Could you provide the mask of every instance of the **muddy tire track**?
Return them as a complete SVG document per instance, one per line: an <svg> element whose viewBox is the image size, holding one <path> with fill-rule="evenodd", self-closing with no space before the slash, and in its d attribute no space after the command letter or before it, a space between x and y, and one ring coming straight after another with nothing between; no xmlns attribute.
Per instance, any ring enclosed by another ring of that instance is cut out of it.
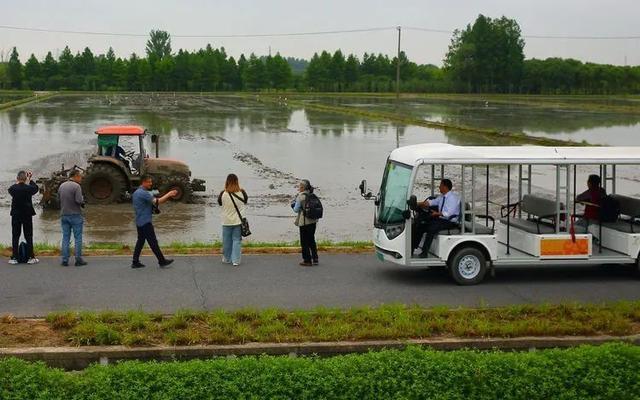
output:
<svg viewBox="0 0 640 400"><path fill-rule="evenodd" d="M250 167L262 178L277 182L277 187L274 183L269 187L273 189L286 185L291 187L301 180L293 175L293 174L281 171L276 168L265 165L261 160L251 153L241 152L235 152L233 156L234 159L243 163Z"/></svg>

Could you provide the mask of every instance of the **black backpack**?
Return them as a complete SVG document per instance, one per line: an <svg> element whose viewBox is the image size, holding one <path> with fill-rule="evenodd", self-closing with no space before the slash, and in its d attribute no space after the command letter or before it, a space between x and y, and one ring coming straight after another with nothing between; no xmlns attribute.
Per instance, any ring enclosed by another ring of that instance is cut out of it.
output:
<svg viewBox="0 0 640 400"><path fill-rule="evenodd" d="M323 218L323 207L321 202L317 195L313 193L307 193L305 203L303 209L303 214L305 218L316 220Z"/></svg>
<svg viewBox="0 0 640 400"><path fill-rule="evenodd" d="M19 245L17 259L18 263L27 263L29 256L27 253L27 246L26 242L22 241Z"/></svg>
<svg viewBox="0 0 640 400"><path fill-rule="evenodd" d="M605 195L607 196L602 197L600 203L599 216L601 222L613 222L617 221L620 214L620 205L617 199L609 195Z"/></svg>

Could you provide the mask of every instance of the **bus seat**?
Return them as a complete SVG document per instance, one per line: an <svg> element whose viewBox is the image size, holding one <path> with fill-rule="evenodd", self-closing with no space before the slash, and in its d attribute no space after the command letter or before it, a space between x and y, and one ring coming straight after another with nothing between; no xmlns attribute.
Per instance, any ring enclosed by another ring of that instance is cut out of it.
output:
<svg viewBox="0 0 640 400"><path fill-rule="evenodd" d="M614 222L604 222L602 226L622 232L627 233L640 233L640 199L622 195L614 194L610 195L617 200L620 207L620 218Z"/></svg>
<svg viewBox="0 0 640 400"><path fill-rule="evenodd" d="M528 194L523 196L521 201L513 205L507 205L502 207L503 212L506 208L507 212L515 211L515 207L518 203L522 212L530 215L529 219L514 217L509 217L509 226L531 233L538 234L548 234L555 233L554 221L556 214L556 203L555 201ZM501 217L500 222L507 225L507 217Z"/></svg>
<svg viewBox="0 0 640 400"><path fill-rule="evenodd" d="M477 221L475 223L475 234L485 234L490 235L494 234L494 226L488 227L481 222ZM464 227L465 233L471 233L473 228L472 223L472 214L465 214L465 218ZM451 228L441 232L451 235L461 234L461 230L458 226L458 228ZM491 221L493 225L495 225L495 221L493 217L484 215L476 215L475 218L485 219L485 218ZM465 204L465 211L471 211L471 204L467 202Z"/></svg>
<svg viewBox="0 0 640 400"><path fill-rule="evenodd" d="M475 233L483 235L492 235L494 232L494 228L486 226L480 222L475 222ZM452 235L460 234L461 232L460 228L452 228L440 233L444 233ZM472 233L472 225L470 221L465 221L465 233Z"/></svg>

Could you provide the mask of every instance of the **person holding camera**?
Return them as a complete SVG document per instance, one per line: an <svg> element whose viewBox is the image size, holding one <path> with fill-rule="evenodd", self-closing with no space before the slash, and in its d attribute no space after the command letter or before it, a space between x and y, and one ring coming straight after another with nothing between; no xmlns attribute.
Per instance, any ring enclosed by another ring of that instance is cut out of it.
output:
<svg viewBox="0 0 640 400"><path fill-rule="evenodd" d="M35 257L33 249L33 225L32 218L36 214L32 202L32 197L39 192L38 186L32 179L32 171L19 171L16 179L16 183L11 186L8 191L12 198L10 216L11 214L12 236L12 255L8 264L18 264L18 256L19 240L22 232L24 235L27 247L27 255L28 259L27 264L36 264L40 261Z"/></svg>
<svg viewBox="0 0 640 400"><path fill-rule="evenodd" d="M316 227L318 220L308 216L305 213L305 205L314 192L314 188L308 179L304 179L299 182L298 189L298 193L291 203L291 207L296 216L294 224L299 227L300 240L301 250L303 261L298 264L307 267L319 264L317 245L315 238Z"/></svg>
<svg viewBox="0 0 640 400"><path fill-rule="evenodd" d="M73 232L75 247L75 266L83 266L87 264L82 257L82 245L83 225L84 221L82 213L82 209L85 205L81 186L82 176L81 171L77 169L72 169L69 174L69 180L63 183L59 186L58 193L61 211L61 226L62 232L61 255L61 266L68 266L70 254L70 245L71 233Z"/></svg>
<svg viewBox="0 0 640 400"><path fill-rule="evenodd" d="M146 266L138 260L146 240L157 259L161 268L167 267L174 260L165 258L159 246L152 222L152 213L159 213L158 205L164 203L178 194L177 190L171 190L162 197L156 198L151 192L153 185L152 177L144 174L141 178L141 184L132 196L132 201L135 212L135 219L137 230L137 241L135 246L131 268L141 268Z"/></svg>

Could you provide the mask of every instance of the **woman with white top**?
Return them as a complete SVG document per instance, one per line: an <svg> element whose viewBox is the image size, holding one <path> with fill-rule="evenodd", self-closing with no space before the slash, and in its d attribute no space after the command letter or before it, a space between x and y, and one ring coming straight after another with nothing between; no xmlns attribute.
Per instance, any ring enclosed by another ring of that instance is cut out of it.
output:
<svg viewBox="0 0 640 400"><path fill-rule="evenodd" d="M245 207L248 201L247 193L239 185L238 177L234 174L229 174L226 179L225 188L218 196L218 204L223 207L221 211L222 229L223 255L222 263L232 263L233 266L239 266L241 255L241 228L242 218L245 214Z"/></svg>

